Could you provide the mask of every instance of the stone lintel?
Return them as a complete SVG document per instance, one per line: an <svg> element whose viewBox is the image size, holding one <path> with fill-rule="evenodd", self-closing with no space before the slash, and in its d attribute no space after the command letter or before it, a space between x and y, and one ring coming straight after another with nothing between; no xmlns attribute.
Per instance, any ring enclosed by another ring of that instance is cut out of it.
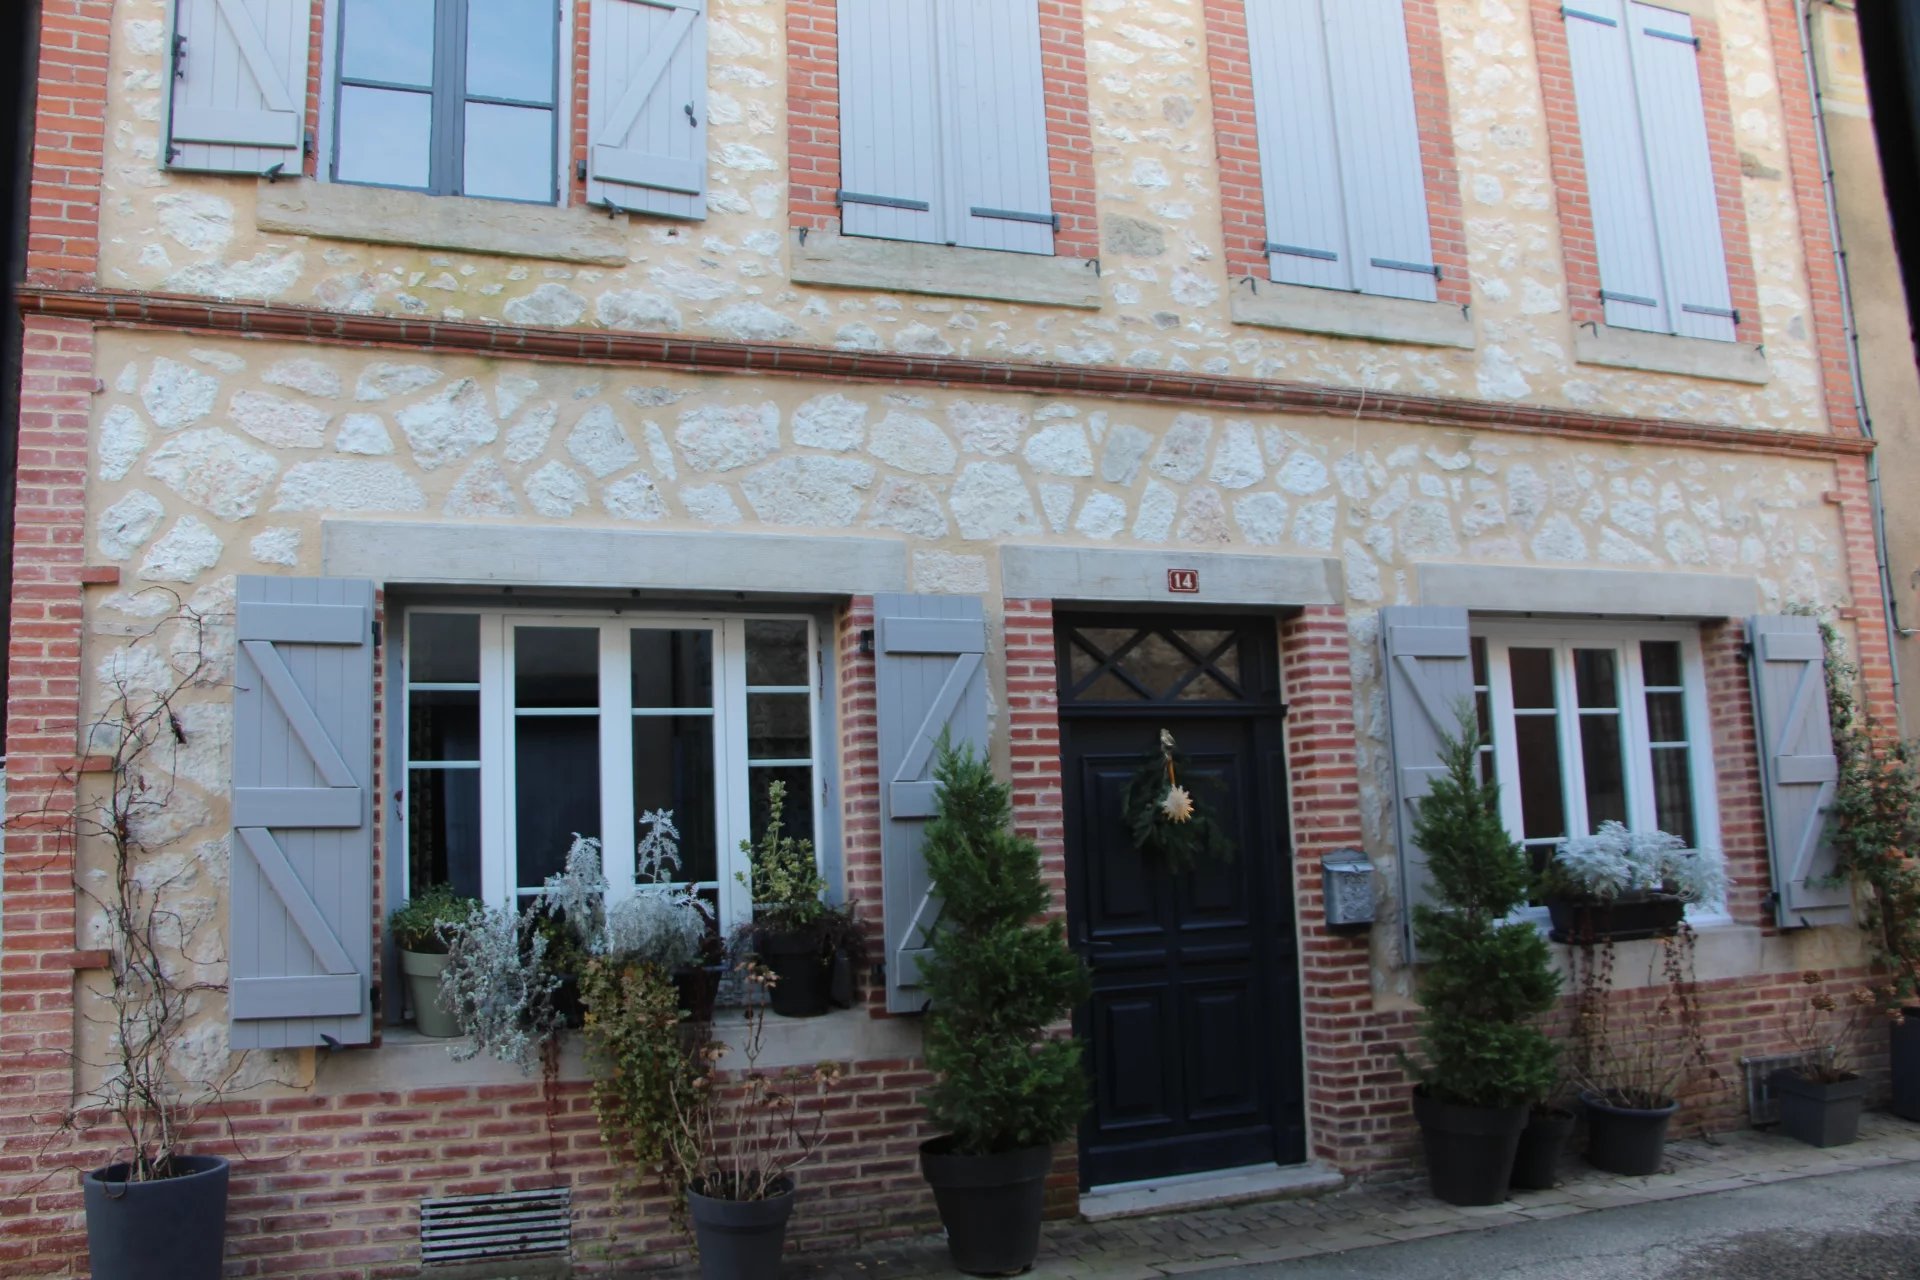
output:
<svg viewBox="0 0 1920 1280"><path fill-rule="evenodd" d="M1274 606L1339 605L1346 599L1339 562L1328 558L1167 550L1133 550L1062 546L1011 545L1000 548L1002 593L1006 598L1168 605L1255 605ZM1169 589L1169 571L1196 574L1195 591L1178 593Z"/></svg>
<svg viewBox="0 0 1920 1280"><path fill-rule="evenodd" d="M1758 582L1745 576L1683 572L1499 565L1424 563L1416 566L1419 604L1461 607L1483 612L1717 619L1745 617L1759 610Z"/></svg>

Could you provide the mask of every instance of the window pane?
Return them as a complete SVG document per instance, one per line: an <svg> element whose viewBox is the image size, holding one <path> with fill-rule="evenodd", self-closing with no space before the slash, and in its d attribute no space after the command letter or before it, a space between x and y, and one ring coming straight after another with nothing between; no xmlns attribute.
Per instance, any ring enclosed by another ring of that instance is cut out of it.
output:
<svg viewBox="0 0 1920 1280"><path fill-rule="evenodd" d="M426 613L409 614L407 625L409 649L408 678L413 683L477 683L479 679L479 620L477 615Z"/></svg>
<svg viewBox="0 0 1920 1280"><path fill-rule="evenodd" d="M1521 709L1551 709L1557 706L1554 688L1552 659L1553 650L1512 648L1508 653L1514 707Z"/></svg>
<svg viewBox="0 0 1920 1280"><path fill-rule="evenodd" d="M434 51L434 0L348 0L343 16L341 73L348 78L432 87Z"/></svg>
<svg viewBox="0 0 1920 1280"><path fill-rule="evenodd" d="M550 204L554 198L553 115L549 109L512 107L470 102L466 106L463 191L466 195Z"/></svg>
<svg viewBox="0 0 1920 1280"><path fill-rule="evenodd" d="M1557 737L1557 718L1544 716L1515 718L1515 743L1519 764L1523 835L1527 839L1559 838L1566 836L1559 743Z"/></svg>
<svg viewBox="0 0 1920 1280"><path fill-rule="evenodd" d="M1589 830L1594 831L1606 820L1626 822L1626 802L1621 745L1621 723L1618 715L1582 715L1579 723L1585 775L1585 792Z"/></svg>
<svg viewBox="0 0 1920 1280"><path fill-rule="evenodd" d="M413 769L409 773L407 826L409 846L409 891L415 894L435 884L451 884L458 893L471 897L480 897L480 775L478 770Z"/></svg>
<svg viewBox="0 0 1920 1280"><path fill-rule="evenodd" d="M471 96L503 98L552 104L555 72L555 9L552 0L468 0L467 93Z"/></svg>
<svg viewBox="0 0 1920 1280"><path fill-rule="evenodd" d="M598 716L571 716L519 717L515 719L516 885L523 889L538 889L547 875L561 871L574 834L600 835L600 764Z"/></svg>
<svg viewBox="0 0 1920 1280"><path fill-rule="evenodd" d="M809 686L807 639L807 623L803 620L748 621L745 626L747 675L747 684L755 686Z"/></svg>
<svg viewBox="0 0 1920 1280"><path fill-rule="evenodd" d="M1687 748L1657 748L1651 752L1654 783L1656 815L1659 828L1682 839L1691 847L1696 846L1696 831L1691 788L1690 754Z"/></svg>
<svg viewBox="0 0 1920 1280"><path fill-rule="evenodd" d="M477 761L480 757L479 691L436 691L414 691L409 696L408 759L412 761Z"/></svg>
<svg viewBox="0 0 1920 1280"><path fill-rule="evenodd" d="M522 708L590 708L598 706L599 654L600 633L599 628L519 627L514 630L515 668L515 706Z"/></svg>
<svg viewBox="0 0 1920 1280"><path fill-rule="evenodd" d="M1649 693L1646 698L1650 738L1652 742L1682 743L1688 740L1684 707L1684 695L1679 693Z"/></svg>
<svg viewBox="0 0 1920 1280"><path fill-rule="evenodd" d="M342 86L339 109L339 134L336 171L339 181L426 189L430 180L431 99L427 94Z"/></svg>
<svg viewBox="0 0 1920 1280"><path fill-rule="evenodd" d="M809 700L807 694L749 694L748 699L749 737L748 754L749 760L795 759L811 759L811 740L809 720Z"/></svg>
<svg viewBox="0 0 1920 1280"><path fill-rule="evenodd" d="M712 632L707 630L634 629L631 633L631 694L633 707L641 709L680 708L709 708L713 707Z"/></svg>
<svg viewBox="0 0 1920 1280"><path fill-rule="evenodd" d="M786 787L783 814L783 829L785 833L799 839L812 840L814 832L814 798L811 768L804 766L775 766L749 769L750 805L753 839L758 842L765 830L768 817L767 785L776 780L785 781Z"/></svg>
<svg viewBox="0 0 1920 1280"><path fill-rule="evenodd" d="M1577 649L1572 653L1578 707L1586 708L1615 708L1619 705L1616 675L1616 654L1613 650L1590 649Z"/></svg>
<svg viewBox="0 0 1920 1280"><path fill-rule="evenodd" d="M1683 685L1681 657L1681 647L1678 641L1646 641L1641 643L1641 654L1645 684L1650 687L1676 688Z"/></svg>
<svg viewBox="0 0 1920 1280"><path fill-rule="evenodd" d="M636 817L649 810L670 810L681 836L682 868L678 876L685 881L713 881L718 878L715 812L713 722L710 717L682 716L636 717L633 722L634 805Z"/></svg>

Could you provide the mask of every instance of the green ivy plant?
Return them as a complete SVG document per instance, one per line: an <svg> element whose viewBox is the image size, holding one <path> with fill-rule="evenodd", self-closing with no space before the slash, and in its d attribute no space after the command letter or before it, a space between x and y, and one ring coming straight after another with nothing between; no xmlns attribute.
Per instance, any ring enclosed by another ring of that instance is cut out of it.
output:
<svg viewBox="0 0 1920 1280"><path fill-rule="evenodd" d="M1060 919L1040 920L1051 905L1035 843L1011 830L1011 792L969 748L956 751L943 742L934 773L940 785L938 813L925 829L924 852L933 887L945 906L920 975L931 1002L925 1029L925 1060L938 1079L924 1098L933 1124L953 1135L953 1152L970 1155L998 1153L1062 1140L1073 1132L1087 1103L1079 1042L1054 1032L1088 992L1084 966L1068 946Z"/></svg>
<svg viewBox="0 0 1920 1280"><path fill-rule="evenodd" d="M1886 971L1889 1000L1904 1002L1920 997L1920 856L1920 760L1915 744L1883 729L1858 702L1858 667L1847 660L1844 643L1830 622L1819 623L1825 647L1824 671L1838 776L1828 820L1838 871L1860 887L1864 901L1863 921L1877 964Z"/></svg>
<svg viewBox="0 0 1920 1280"><path fill-rule="evenodd" d="M1459 1105L1494 1108L1535 1104L1546 1097L1555 1086L1557 1049L1536 1024L1536 1018L1554 1005L1560 986L1544 935L1532 922L1511 920L1512 913L1527 900L1532 873L1526 853L1506 832L1500 816L1497 785L1479 777L1477 722L1470 706L1462 709L1458 730L1443 741L1444 769L1420 804L1412 841L1425 852L1436 902L1414 907L1414 936L1423 961L1418 994L1425 1012L1421 1082L1428 1096Z"/></svg>
<svg viewBox="0 0 1920 1280"><path fill-rule="evenodd" d="M581 982L585 1016L584 1035L595 1074L590 1094L604 1146L623 1170L622 1187L635 1193L655 1184L669 1197L676 1222L684 1226L686 1176L697 1155L680 1112L703 1094L699 1081L706 1068L690 1047L674 985L661 966L599 956L587 964Z"/></svg>

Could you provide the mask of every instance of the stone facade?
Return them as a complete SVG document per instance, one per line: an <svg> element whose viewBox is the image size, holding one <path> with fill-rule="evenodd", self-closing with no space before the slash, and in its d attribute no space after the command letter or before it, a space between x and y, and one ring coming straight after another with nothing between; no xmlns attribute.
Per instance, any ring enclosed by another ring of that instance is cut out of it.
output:
<svg viewBox="0 0 1920 1280"><path fill-rule="evenodd" d="M421 245L380 243L434 202L402 193L174 172L160 166L168 7L159 0L76 0L46 8L15 583L8 811L18 821L71 792L107 682L163 663L174 634L148 634L179 600L214 619L214 677L229 671L236 574L327 574L326 530L373 519L483 528L769 534L882 540L904 552L908 590L985 596L992 639L993 752L1058 885L1065 877L1050 601L1021 598L1003 583L1001 550L1026 544L1332 561L1340 601L1276 612L1285 689L1312 1152L1357 1177L1405 1172L1414 1145L1397 1053L1413 1031L1412 974L1402 955L1379 609L1419 601L1419 566L1438 563L1690 573L1750 579L1762 610L1831 610L1862 650L1876 701L1888 693L1861 445L1836 374L1824 206L1814 224L1803 188L1818 168L1791 86L1805 83L1788 0L1683 0L1714 22L1753 284L1762 382L1581 363L1535 19L1525 0L1416 0L1444 86L1471 339L1464 348L1372 341L1238 323L1219 175L1207 0L1048 0L1080 21L1095 258L1065 255L1097 282L1094 308L795 283L800 228L820 230L818 193L798 198L796 66L818 73L787 37L820 15L818 0L711 0L709 217L689 224L570 206L533 213L480 201L443 200ZM364 1050L251 1055L233 1132L243 1140L233 1227L239 1274L408 1275L416 1246L402 1198L564 1181L577 1187L582 1267L669 1254L659 1204L617 1202L571 1058L557 1099L527 1082L389 1044ZM72 850L20 820L7 836L0 1046L0 1193L34 1224L0 1237L0 1268L62 1274L82 1248L72 1184L43 1176L97 1148L42 1155L40 1127L68 1095L98 937L71 895ZM1777 1050L1786 976L1814 967L1841 983L1864 963L1851 930L1776 930L1737 625L1705 626L1732 918L1701 944L1717 1054ZM872 1213L815 1219L818 1243L924 1228L929 1208L909 1165L919 1132L916 1028L860 1009L782 1051L844 1058L856 1074L817 1182L859 1196ZM872 601L839 597L835 651L846 888L879 901L872 661L858 649ZM189 698L172 847L189 850L216 905L223 894L232 713L217 679ZM1383 927L1356 939L1319 925L1315 858L1356 844L1381 868ZM204 1061L226 1053L224 1011L209 1004L192 1037ZM1738 1123L1731 1094L1688 1099L1703 1122ZM1056 1172L1054 1207L1072 1211L1072 1152ZM547 1135L498 1146L545 1114ZM326 26L315 0L315 75Z"/></svg>

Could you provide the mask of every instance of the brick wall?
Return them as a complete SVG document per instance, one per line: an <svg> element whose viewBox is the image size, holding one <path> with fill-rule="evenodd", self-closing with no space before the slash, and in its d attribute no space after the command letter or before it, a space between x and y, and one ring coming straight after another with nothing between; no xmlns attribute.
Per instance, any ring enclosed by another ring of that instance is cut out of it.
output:
<svg viewBox="0 0 1920 1280"><path fill-rule="evenodd" d="M1558 0L1532 0L1533 24L1561 236L1569 309L1574 325L1604 323L1599 265L1564 17ZM1757 344L1763 337L1741 179L1740 159L1735 144L1718 22L1696 15L1692 27L1699 41L1698 67L1732 306L1738 313L1736 341ZM1793 79L1787 64L1783 64L1783 81Z"/></svg>
<svg viewBox="0 0 1920 1280"><path fill-rule="evenodd" d="M1225 250L1229 276L1270 280L1263 181L1244 0L1204 0L1204 9ZM1462 208L1437 10L1433 0L1405 0L1404 17L1433 258L1442 271L1436 289L1437 301L1462 307L1471 301Z"/></svg>
<svg viewBox="0 0 1920 1280"><path fill-rule="evenodd" d="M841 187L837 0L790 0L787 8L789 200L791 227L838 232L841 218L836 194ZM1056 257L1093 258L1099 254L1081 0L1039 0L1041 44L1052 207L1060 219L1053 246Z"/></svg>
<svg viewBox="0 0 1920 1280"><path fill-rule="evenodd" d="M113 0L44 0L41 17L38 96L31 183L26 279L31 284L82 288L92 282L99 250L98 218L107 107L107 77Z"/></svg>

